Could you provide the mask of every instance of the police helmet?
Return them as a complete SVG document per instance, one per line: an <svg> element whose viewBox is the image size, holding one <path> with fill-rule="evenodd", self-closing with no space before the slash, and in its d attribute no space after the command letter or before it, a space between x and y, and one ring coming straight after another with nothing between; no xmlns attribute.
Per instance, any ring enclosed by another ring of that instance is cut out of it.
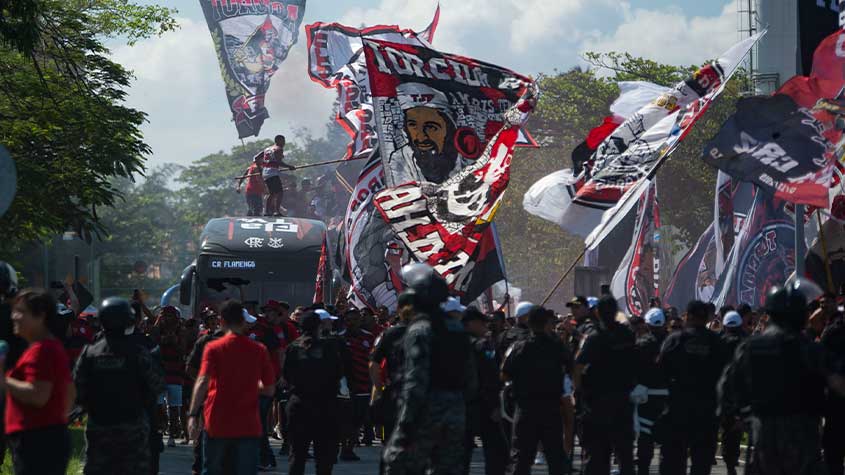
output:
<svg viewBox="0 0 845 475"><path fill-rule="evenodd" d="M822 291L813 281L803 278L793 278L782 286L774 286L767 292L765 308L774 323L782 328L794 331L799 331L805 326L808 315L808 303L822 295Z"/></svg>
<svg viewBox="0 0 845 475"><path fill-rule="evenodd" d="M18 283L16 271L11 265L3 261L0 261L0 295L11 297L17 293L18 289Z"/></svg>
<svg viewBox="0 0 845 475"><path fill-rule="evenodd" d="M134 312L129 302L125 299L117 297L109 297L102 302L99 309L98 314L103 329L109 332L114 331L123 331L134 322Z"/></svg>
<svg viewBox="0 0 845 475"><path fill-rule="evenodd" d="M449 296L449 290L446 282L431 266L421 263L413 263L405 266L402 270L402 276L408 288L414 292L415 296L415 304L427 308L434 308L446 301Z"/></svg>

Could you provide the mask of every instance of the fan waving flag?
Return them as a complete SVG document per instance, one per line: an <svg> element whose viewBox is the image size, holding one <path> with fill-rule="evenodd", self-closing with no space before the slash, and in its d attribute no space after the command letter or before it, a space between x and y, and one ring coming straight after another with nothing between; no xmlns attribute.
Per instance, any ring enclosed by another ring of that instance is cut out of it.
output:
<svg viewBox="0 0 845 475"><path fill-rule="evenodd" d="M264 104L271 78L285 60L291 47L296 43L300 25L304 16L306 0L276 0L231 2L219 0L199 0L217 52L228 100L239 137L258 136L261 126L269 114Z"/></svg>
<svg viewBox="0 0 845 475"><path fill-rule="evenodd" d="M467 292L484 235L495 213L509 180L509 167L520 127L533 109L538 93L535 85L530 79L503 68L463 57L440 53L429 48L365 39L364 44L386 186L375 198L376 207L415 260L432 265L446 280L453 292L462 296Z"/></svg>
<svg viewBox="0 0 845 475"><path fill-rule="evenodd" d="M725 122L716 137L705 146L703 157L705 162L737 179L754 183L775 196L792 202L827 208L829 200L829 184L833 174L832 145L824 136L825 126L814 117L813 111L798 106L792 98L781 93L770 97L753 97L741 99L737 105L737 112Z"/></svg>
<svg viewBox="0 0 845 475"><path fill-rule="evenodd" d="M652 172L659 161L673 151L720 93L747 53L763 33L759 33L736 44L719 57L717 61L705 65L688 78L632 115L599 145L591 160L591 165L570 189L570 195L561 214L561 224L565 230L588 238L587 246L591 248L598 245L636 203L648 187Z"/></svg>

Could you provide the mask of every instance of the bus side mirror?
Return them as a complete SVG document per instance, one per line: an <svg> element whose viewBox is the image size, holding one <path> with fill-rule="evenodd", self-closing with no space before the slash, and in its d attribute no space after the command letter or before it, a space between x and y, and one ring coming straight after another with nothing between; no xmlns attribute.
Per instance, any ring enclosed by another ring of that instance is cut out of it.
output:
<svg viewBox="0 0 845 475"><path fill-rule="evenodd" d="M185 269L182 274L181 277L179 289L179 300L182 305L189 306L191 305L193 282L196 271L196 266L192 264Z"/></svg>

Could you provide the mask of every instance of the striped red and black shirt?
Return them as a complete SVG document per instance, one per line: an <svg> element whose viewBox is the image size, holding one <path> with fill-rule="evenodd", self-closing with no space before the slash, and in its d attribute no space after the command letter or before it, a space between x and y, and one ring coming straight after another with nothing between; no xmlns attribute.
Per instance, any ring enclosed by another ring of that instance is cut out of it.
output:
<svg viewBox="0 0 845 475"><path fill-rule="evenodd" d="M345 336L346 345L345 360L345 365L348 384L351 394L369 394L371 390L371 381L369 375L369 356L374 344L375 337L369 332L360 328L355 333L347 332Z"/></svg>

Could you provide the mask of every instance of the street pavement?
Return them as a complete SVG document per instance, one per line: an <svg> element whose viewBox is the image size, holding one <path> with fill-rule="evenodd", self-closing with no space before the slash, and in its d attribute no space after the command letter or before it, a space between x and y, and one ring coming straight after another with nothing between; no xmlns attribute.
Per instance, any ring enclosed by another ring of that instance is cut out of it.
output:
<svg viewBox="0 0 845 475"><path fill-rule="evenodd" d="M355 450L362 460L358 462L341 462L334 467L333 474L338 475L378 475L378 461L381 445L376 445L372 447L361 447ZM191 466L193 459L193 452L191 446L179 445L174 448L166 448L161 459L161 475L185 475L191 473ZM484 475L484 464L480 448L473 451L473 458L470 475ZM287 457L277 456L277 470L263 473L271 475L287 474ZM724 464L719 458L717 465L713 467L712 475L726 475ZM545 465L535 465L532 473L536 475L548 475ZM309 460L306 466L306 475L315 475L313 460ZM278 441L270 440L276 454L280 445ZM652 474L657 474L657 466L658 460L656 456L652 468ZM580 465L578 461L578 455L576 452L575 474Z"/></svg>

